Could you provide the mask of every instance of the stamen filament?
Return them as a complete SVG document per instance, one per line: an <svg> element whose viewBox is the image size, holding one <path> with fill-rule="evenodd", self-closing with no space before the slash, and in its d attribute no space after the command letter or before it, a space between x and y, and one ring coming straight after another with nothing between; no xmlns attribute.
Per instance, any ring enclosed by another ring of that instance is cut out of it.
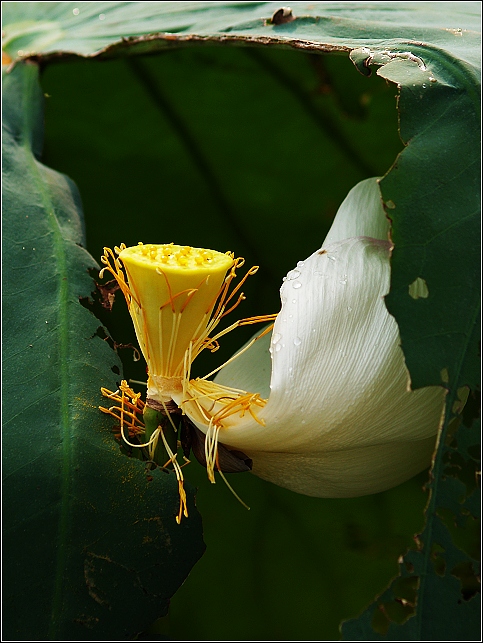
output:
<svg viewBox="0 0 483 643"><path fill-rule="evenodd" d="M233 290L230 295L226 300L225 305L233 298L235 294L239 291L246 281L248 277L253 275L258 271L259 267L260 266L254 266L248 270L239 283ZM227 314L229 313L224 313Z"/></svg>
<svg viewBox="0 0 483 643"><path fill-rule="evenodd" d="M178 490L180 499L179 512L176 518L177 523L180 524L183 515L188 518L187 500L186 493L184 489L184 477L180 466L176 459L176 456L171 449L164 435L163 430L159 428L163 443L173 465L178 482Z"/></svg>
<svg viewBox="0 0 483 643"><path fill-rule="evenodd" d="M219 473L224 482L231 492L240 503L248 510L250 510L250 508L240 497L229 483L227 479L221 470L217 465L218 474Z"/></svg>

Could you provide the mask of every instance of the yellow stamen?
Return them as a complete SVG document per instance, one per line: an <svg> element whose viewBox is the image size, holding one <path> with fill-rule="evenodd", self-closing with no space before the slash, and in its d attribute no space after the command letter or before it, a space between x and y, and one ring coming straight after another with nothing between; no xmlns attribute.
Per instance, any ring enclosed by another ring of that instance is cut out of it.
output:
<svg viewBox="0 0 483 643"><path fill-rule="evenodd" d="M240 497L235 491L226 478L220 468L218 468L218 471L221 477L228 488L238 501L248 510L250 510L250 508Z"/></svg>
<svg viewBox="0 0 483 643"><path fill-rule="evenodd" d="M158 245L141 243L128 249L124 244L112 250L105 248L101 260L104 265L100 276L106 271L114 276L127 302L141 349L148 365L147 405L161 404L175 431L177 430L165 403L174 398L183 412L207 426L205 449L208 477L213 483L215 469L222 473L218 465L218 441L229 418L242 417L248 412L260 425L265 423L257 417L257 410L263 408L267 402L259 394L221 386L207 379L244 352L258 339L270 331L273 325L266 329L235 356L203 378L191 380L191 363L205 348L213 352L219 348L219 339L239 326L274 321L276 315L244 318L216 333L215 329L223 318L233 311L245 298L241 290L247 278L257 272L258 266L251 267L237 285L230 291L236 272L245 262L242 258L234 259L233 254L170 244ZM121 422L121 438L130 446L147 447L150 459L154 459L156 448L160 435L169 457L165 467L172 463L177 476L180 496L180 510L177 521L187 513L181 468L163 433L161 425L155 430L148 441L137 445L129 442L124 433L124 428L128 429L128 438L143 433L144 425L138 417L142 410L139 394L135 394L123 380L119 391L113 394L104 390L103 394L119 403L119 407L101 408ZM228 487L239 498L222 475Z"/></svg>
<svg viewBox="0 0 483 643"><path fill-rule="evenodd" d="M178 490L180 499L179 512L176 518L177 523L180 524L183 515L188 518L187 500L186 493L184 489L184 478L179 464L177 461L176 456L171 449L164 435L163 430L159 427L164 446L170 458L165 466L171 462L173 465L178 482Z"/></svg>
<svg viewBox="0 0 483 643"><path fill-rule="evenodd" d="M268 402L259 395L240 390L222 386L214 382L201 379L190 380L186 387L186 396L180 406L185 413L188 409L191 417L197 418L200 423L208 425L205 441L205 455L208 478L213 484L215 480L214 473L217 460L217 448L220 432L226 425L226 419L232 416L244 417L247 411L255 421L264 427L264 421L257 416L255 409L264 407Z"/></svg>
<svg viewBox="0 0 483 643"><path fill-rule="evenodd" d="M177 478L180 501L180 508L176 520L179 524L183 515L188 518L186 493L184 489L184 479L181 469L181 465L177 461L177 456L173 452L165 438L162 428L158 426L153 433L149 441L144 443L131 443L125 434L125 428L128 428L129 436L144 433L145 427L138 417L144 408L144 404L140 399L140 393L134 393L125 380L122 380L119 390L112 392L105 388L100 388L103 396L115 401L121 405L108 408L99 406L100 411L111 415L120 421L120 436L127 445L137 448L148 448L148 457L152 461L160 435L169 458L161 468L165 468L172 464ZM167 407L163 404L164 410L173 428L177 432L176 428ZM190 461L185 458L187 465Z"/></svg>
<svg viewBox="0 0 483 643"><path fill-rule="evenodd" d="M128 386L126 381L123 380L118 390L114 392L102 387L101 392L103 396L120 404L120 406L112 406L108 408L98 406L101 411L112 416L121 422L120 435L125 441L124 427L128 428L128 435L133 437L145 433L145 426L141 419L145 404L140 398L141 393L136 393Z"/></svg>

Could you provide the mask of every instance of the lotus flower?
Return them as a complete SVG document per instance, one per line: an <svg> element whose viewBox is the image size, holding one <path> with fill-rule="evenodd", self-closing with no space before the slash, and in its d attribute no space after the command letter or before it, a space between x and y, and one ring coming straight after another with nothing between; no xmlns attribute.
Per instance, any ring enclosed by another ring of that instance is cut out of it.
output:
<svg viewBox="0 0 483 643"><path fill-rule="evenodd" d="M342 204L322 247L288 273L281 288L281 312L275 317L272 333L258 334L218 372L214 382L204 378L191 380L189 372L193 356L223 335L224 331L210 338L211 331L225 314L229 298L221 285L221 304L214 305L213 294L222 282L220 277L177 351L177 372L160 372L147 345L160 347L161 340L146 339L154 333L174 337L176 305L184 310L198 294L204 277L165 292L156 298L156 289L134 273L127 248L119 253L128 275L128 303L150 374L147 405L171 399L205 436L205 458L211 481L218 467L218 444L250 457L255 475L302 494L324 497L351 497L382 491L403 482L429 465L443 416L445 391L437 386L412 391L400 343L397 323L385 308L384 297L389 292L391 244L389 240L389 223L382 208L377 179L367 179L353 188ZM168 325L161 321L160 309L170 308L174 316ZM151 331L145 323L148 303L155 313ZM157 283L170 282L169 274L157 268ZM229 278L223 284L233 279L235 265L231 258Z"/></svg>
<svg viewBox="0 0 483 643"><path fill-rule="evenodd" d="M390 289L390 262L389 223L382 208L377 180L369 178L352 189L341 206L322 247L288 274L281 288L282 309L276 319L271 337L262 338L222 370L216 378L218 383L260 393L268 402L256 417L230 417L220 432L220 441L247 454L253 461L253 474L297 492L319 497L349 497L379 492L403 482L429 465L443 416L445 392L441 387L429 387L413 391L401 348L397 323L385 308L384 297ZM209 429L188 402L182 406L204 433Z"/></svg>

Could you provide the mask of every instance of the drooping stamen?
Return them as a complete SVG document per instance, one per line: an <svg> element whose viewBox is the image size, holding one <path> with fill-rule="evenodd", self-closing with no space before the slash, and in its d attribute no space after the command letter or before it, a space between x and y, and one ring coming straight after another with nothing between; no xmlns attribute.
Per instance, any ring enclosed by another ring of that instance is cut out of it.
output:
<svg viewBox="0 0 483 643"><path fill-rule="evenodd" d="M240 503L248 510L250 510L250 508L240 497L229 483L222 471L217 465L217 468L218 472L226 485L231 492Z"/></svg>
<svg viewBox="0 0 483 643"><path fill-rule="evenodd" d="M215 426L211 419L206 433L205 442L205 455L208 478L211 483L215 483L214 470L217 458L217 449L219 426Z"/></svg>
<svg viewBox="0 0 483 643"><path fill-rule="evenodd" d="M242 418L248 412L255 421L264 427L264 420L257 417L255 409L262 409L268 403L257 393L252 393L222 386L214 382L201 379L197 379L189 382L186 388L187 395L180 406L185 413L189 404L191 414L195 413L203 423L208 425L205 441L205 455L208 478L213 484L215 480L214 473L217 460L217 447L220 431L224 429L226 419L234 415Z"/></svg>
<svg viewBox="0 0 483 643"><path fill-rule="evenodd" d="M140 393L134 393L125 380L122 380L119 390L112 392L105 388L101 388L102 395L121 404L110 408L98 407L103 412L109 414L120 421L120 436L127 445L136 448L148 448L148 461L154 462L155 451L160 437L170 459L160 468L165 468L172 464L178 483L178 489L180 500L180 508L176 519L179 524L183 515L188 518L186 493L184 489L184 479L181 469L181 465L177 461L177 456L172 450L165 437L161 426L156 427L147 443L131 443L124 432L127 427L129 435L145 434L145 426L137 416L143 411L145 405L140 399ZM174 430L177 431L167 407L163 404L164 410ZM189 463L188 459L185 464Z"/></svg>
<svg viewBox="0 0 483 643"><path fill-rule="evenodd" d="M163 444L170 458L165 467L171 462L173 465L178 482L178 488L180 500L179 512L176 518L177 523L180 524L183 515L188 518L187 500L186 493L184 489L184 479L181 467L177 461L176 456L171 449L164 435L163 431L160 426L159 428Z"/></svg>

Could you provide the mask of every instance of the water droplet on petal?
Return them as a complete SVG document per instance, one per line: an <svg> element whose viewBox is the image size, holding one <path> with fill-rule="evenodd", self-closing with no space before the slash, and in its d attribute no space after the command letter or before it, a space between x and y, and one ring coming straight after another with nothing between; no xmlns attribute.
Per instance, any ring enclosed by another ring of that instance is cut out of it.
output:
<svg viewBox="0 0 483 643"><path fill-rule="evenodd" d="M292 299L292 304L296 304L297 302L297 300L296 299Z"/></svg>
<svg viewBox="0 0 483 643"><path fill-rule="evenodd" d="M275 351L278 352L281 350L282 346L281 344L276 344L275 347Z"/></svg>
<svg viewBox="0 0 483 643"><path fill-rule="evenodd" d="M333 262L337 261L336 260L336 258L331 255L327 255L328 259Z"/></svg>
<svg viewBox="0 0 483 643"><path fill-rule="evenodd" d="M298 281L294 281L294 283L292 285L294 289L298 289L302 287L302 286L301 282Z"/></svg>
<svg viewBox="0 0 483 643"><path fill-rule="evenodd" d="M352 308L351 307L347 307L348 312L351 312L352 310Z"/></svg>
<svg viewBox="0 0 483 643"><path fill-rule="evenodd" d="M286 277L287 280L292 280L297 279L300 275L301 274L299 270L294 269L289 272Z"/></svg>
<svg viewBox="0 0 483 643"><path fill-rule="evenodd" d="M72 12L74 16L75 16L79 15L80 11L78 8L74 8Z"/></svg>
<svg viewBox="0 0 483 643"><path fill-rule="evenodd" d="M300 261L297 263L297 267L301 268L302 267L305 265L304 261Z"/></svg>
<svg viewBox="0 0 483 643"><path fill-rule="evenodd" d="M297 346L301 345L302 341L299 337L295 337L293 341L294 345Z"/></svg>
<svg viewBox="0 0 483 643"><path fill-rule="evenodd" d="M301 420L301 424L305 424L307 422L305 420Z"/></svg>
<svg viewBox="0 0 483 643"><path fill-rule="evenodd" d="M272 343L275 344L280 341L281 337L282 337L280 333L275 333L272 338Z"/></svg>

